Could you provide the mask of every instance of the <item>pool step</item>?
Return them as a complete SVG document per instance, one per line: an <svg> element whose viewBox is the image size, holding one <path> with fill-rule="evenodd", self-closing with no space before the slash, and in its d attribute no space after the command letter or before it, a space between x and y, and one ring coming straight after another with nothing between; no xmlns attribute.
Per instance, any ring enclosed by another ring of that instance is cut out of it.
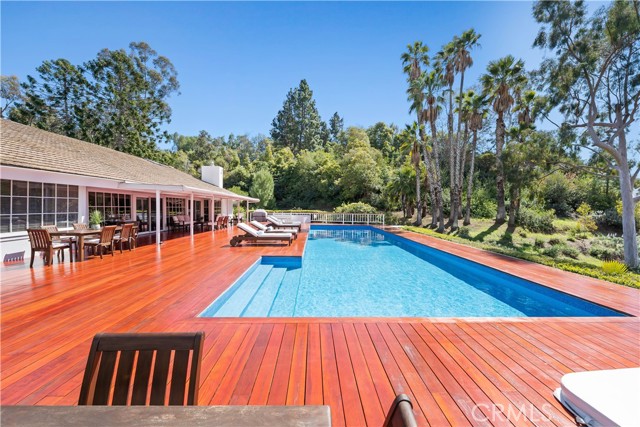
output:
<svg viewBox="0 0 640 427"><path fill-rule="evenodd" d="M258 265L242 286L241 292L234 292L224 304L224 305L217 310L214 317L238 317L245 309L250 300L252 299L264 281L273 269L273 265Z"/></svg>
<svg viewBox="0 0 640 427"><path fill-rule="evenodd" d="M300 283L301 273L302 269L298 268L287 271L287 272L282 281L279 291L268 315L270 317L290 317L294 315L297 298L298 290Z"/></svg>
<svg viewBox="0 0 640 427"><path fill-rule="evenodd" d="M287 269L282 267L274 267L269 273L262 283L262 284L253 297L246 308L241 315L243 317L266 317L270 310L274 299L279 289L287 271Z"/></svg>

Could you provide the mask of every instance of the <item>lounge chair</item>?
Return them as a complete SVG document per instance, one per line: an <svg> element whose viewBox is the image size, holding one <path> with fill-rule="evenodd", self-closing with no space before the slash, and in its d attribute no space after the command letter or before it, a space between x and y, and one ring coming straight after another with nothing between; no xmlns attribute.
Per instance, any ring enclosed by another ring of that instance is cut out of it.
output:
<svg viewBox="0 0 640 427"><path fill-rule="evenodd" d="M298 229L294 228L287 228L277 229L277 230L272 227L268 227L258 221L252 220L251 223L255 228L266 233L291 233L294 237L294 239L298 239L297 238Z"/></svg>
<svg viewBox="0 0 640 427"><path fill-rule="evenodd" d="M247 234L235 236L230 240L230 245L234 247L245 241L256 243L266 241L286 241L290 246L294 236L290 233L266 233L254 229L246 224L242 223L237 226Z"/></svg>
<svg viewBox="0 0 640 427"><path fill-rule="evenodd" d="M295 221L291 222L285 222L273 216L267 216L267 219L271 225L275 228L295 228L299 231L300 231L302 226L300 222Z"/></svg>

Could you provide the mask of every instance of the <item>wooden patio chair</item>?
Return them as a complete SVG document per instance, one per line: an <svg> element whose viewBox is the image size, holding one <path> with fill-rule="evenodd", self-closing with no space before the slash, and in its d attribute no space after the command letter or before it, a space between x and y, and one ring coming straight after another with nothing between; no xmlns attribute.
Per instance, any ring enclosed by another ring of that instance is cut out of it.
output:
<svg viewBox="0 0 640 427"><path fill-rule="evenodd" d="M114 244L118 244L120 252L122 253L122 246L125 241L128 245L129 252L132 248L133 232L133 223L127 223L123 225L119 235L114 236Z"/></svg>
<svg viewBox="0 0 640 427"><path fill-rule="evenodd" d="M84 242L85 246L92 246L95 254L95 249L99 247L99 253L101 260L103 257L103 253L106 248L110 248L113 257L113 250L114 246L113 243L115 231L117 227L116 225L103 227L99 239L89 239Z"/></svg>
<svg viewBox="0 0 640 427"><path fill-rule="evenodd" d="M229 224L229 216L225 216L223 217L222 228L228 228Z"/></svg>
<svg viewBox="0 0 640 427"><path fill-rule="evenodd" d="M189 333L122 333L118 334L104 333L98 334L94 337L89 354L80 392L78 405L197 405L201 361L204 332Z"/></svg>
<svg viewBox="0 0 640 427"><path fill-rule="evenodd" d="M413 411L413 406L408 396L404 394L398 394L393 402L383 425L385 427L417 427L417 423Z"/></svg>
<svg viewBox="0 0 640 427"><path fill-rule="evenodd" d="M40 228L41 229L27 229L31 247L31 256L30 267L32 269L36 252L44 252L44 261L45 265L53 265L53 253L57 252L59 263L60 261L60 254L62 254L62 262L64 262L64 249L71 247L68 243L60 242L53 242L48 230ZM71 254L70 253L71 261L73 261Z"/></svg>
<svg viewBox="0 0 640 427"><path fill-rule="evenodd" d="M73 246L76 242L73 236L62 236L62 237L54 238L52 237L53 242L56 243L63 243L69 245L70 253L71 254L73 250ZM51 232L55 232L59 231L57 226L55 225L44 225L39 228L44 229L45 229L51 233Z"/></svg>
<svg viewBox="0 0 640 427"><path fill-rule="evenodd" d="M219 215L216 219L215 229L219 230L221 229L223 224L224 218L223 216Z"/></svg>
<svg viewBox="0 0 640 427"><path fill-rule="evenodd" d="M243 235L238 235L233 237L230 241L230 245L233 247L237 246L244 241L255 243L267 241L286 241L290 246L293 240L293 235L290 233L266 233L256 230L248 225L243 223L241 223L237 226L247 234Z"/></svg>
<svg viewBox="0 0 640 427"><path fill-rule="evenodd" d="M85 223L73 223L73 226L74 230L84 230L89 229L89 225Z"/></svg>

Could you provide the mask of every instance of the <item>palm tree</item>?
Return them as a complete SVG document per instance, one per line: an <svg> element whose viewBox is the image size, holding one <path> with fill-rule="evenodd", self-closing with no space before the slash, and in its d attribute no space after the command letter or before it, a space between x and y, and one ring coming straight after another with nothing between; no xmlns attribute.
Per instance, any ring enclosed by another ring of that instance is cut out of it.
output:
<svg viewBox="0 0 640 427"><path fill-rule="evenodd" d="M514 96L518 96L521 87L526 80L524 73L524 62L509 55L503 58L489 62L487 69L487 73L481 77L484 93L490 102L497 115L496 122L496 164L497 176L496 180L497 196L497 209L496 222L500 223L505 221L506 217L505 201L504 172L502 160L502 155L505 139L505 126L504 115L509 112L515 101Z"/></svg>
<svg viewBox="0 0 640 427"><path fill-rule="evenodd" d="M417 150L418 162L420 159L420 151L425 141L422 113L424 108L423 104L424 102L423 86L424 76L421 68L429 65L428 47L417 40L413 45L407 45L407 52L403 53L401 57L403 64L403 70L407 75L407 79L409 86L407 90L408 98L411 104L410 112L416 112L417 118L416 129L420 137L417 141ZM423 215L420 195L418 166L416 166L417 204L417 212L416 225L421 225ZM428 162L426 168L430 192L433 202L434 196L432 171ZM412 153L412 163L413 161L413 151Z"/></svg>
<svg viewBox="0 0 640 427"><path fill-rule="evenodd" d="M440 113L443 100L438 94L442 88L444 84L442 76L437 69L432 71L424 76L424 91L426 103L426 107L423 112L423 121L430 123L431 135L431 147L433 154L434 174L435 206L437 221L437 232L444 232L444 220L443 207L442 184L439 152L440 154L440 148L437 136L436 122Z"/></svg>
<svg viewBox="0 0 640 427"><path fill-rule="evenodd" d="M464 81L464 77L465 71L473 65L473 61L469 51L479 45L478 41L480 37L472 28L466 31L459 37L455 37L453 43L452 62L455 72L461 74L458 98L458 123L455 143L453 147L454 165L454 179L451 185L452 202L451 207L452 214L450 218L452 230L456 230L458 226L459 207L461 206L462 180L462 169L465 163L460 161L461 152L463 151L460 146L461 127L463 122L463 117L464 109L462 108Z"/></svg>
<svg viewBox="0 0 640 427"><path fill-rule="evenodd" d="M464 102L469 113L469 129L473 134L470 165L466 198L466 205L465 216L463 222L465 226L470 224L470 210L473 187L474 174L475 158L477 143L477 137L478 131L482 129L483 125L483 121L487 113L485 97L481 94L477 94L472 90L465 92Z"/></svg>
<svg viewBox="0 0 640 427"><path fill-rule="evenodd" d="M420 158L421 147L420 140L416 137L416 133L418 125L415 122L411 125L407 125L404 131L398 136L402 142L401 149L404 152L409 152L410 162L414 168L416 177L416 189L415 193L416 203L417 217L415 225L420 226L422 221L421 210L422 201L421 198L421 156Z"/></svg>

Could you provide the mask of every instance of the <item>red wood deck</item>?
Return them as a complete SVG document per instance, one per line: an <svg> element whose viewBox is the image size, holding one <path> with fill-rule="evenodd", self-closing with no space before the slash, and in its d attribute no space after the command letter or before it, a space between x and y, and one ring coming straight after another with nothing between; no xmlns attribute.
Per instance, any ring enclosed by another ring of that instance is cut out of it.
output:
<svg viewBox="0 0 640 427"><path fill-rule="evenodd" d="M380 425L394 394L403 392L411 395L419 425L572 425L572 420L551 395L563 374L576 371L640 366L640 323L637 318L482 319L202 319L195 316L261 255L301 255L307 235L303 233L291 247L280 245L230 248L228 244L232 232L220 231L166 241L162 246L143 246L134 251L84 262L43 267L38 261L32 270L19 265L1 268L1 405L75 405L92 336L99 331L163 331L204 330L206 334L199 404L274 405L330 404L334 425ZM640 291L630 289L411 233L403 233L410 238L636 315L640 314Z"/></svg>

